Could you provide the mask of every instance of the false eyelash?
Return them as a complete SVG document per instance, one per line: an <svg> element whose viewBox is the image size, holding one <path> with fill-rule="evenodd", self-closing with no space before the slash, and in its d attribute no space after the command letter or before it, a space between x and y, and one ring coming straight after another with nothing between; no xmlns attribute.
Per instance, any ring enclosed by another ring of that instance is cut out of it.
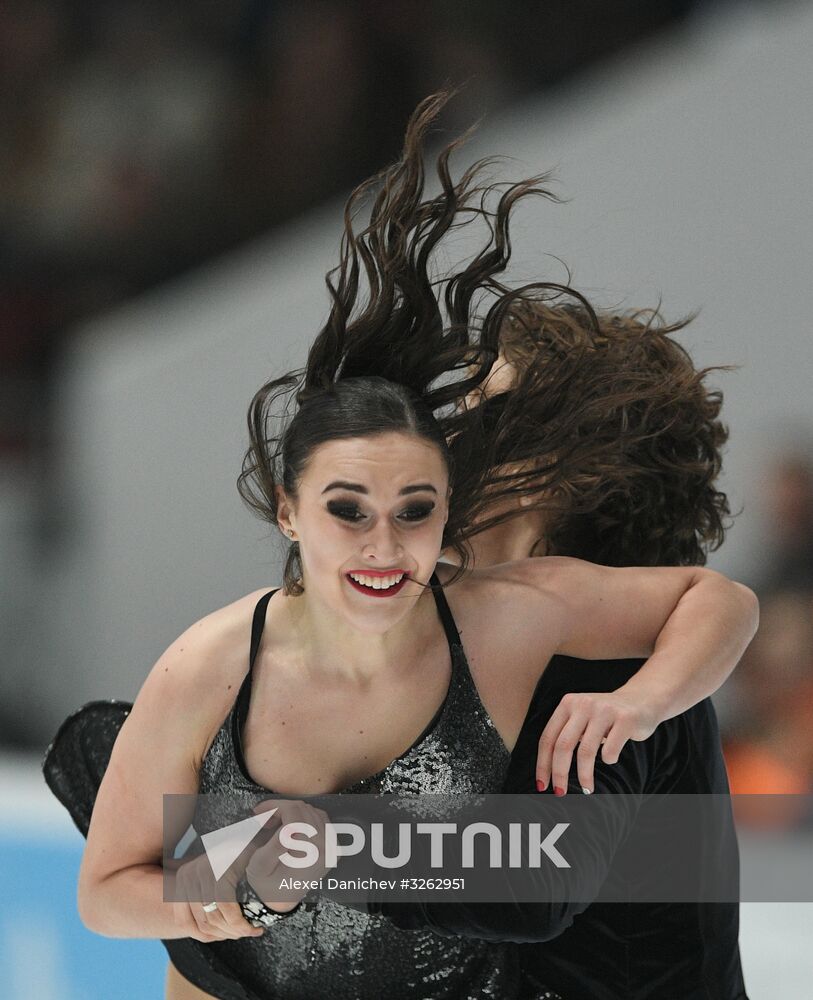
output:
<svg viewBox="0 0 813 1000"><path fill-rule="evenodd" d="M331 514L351 523L355 523L363 519L357 506L335 503L328 503L327 508ZM403 520L409 522L418 522L429 516L434 509L434 504L428 505L417 505L406 509L399 517ZM414 516L403 517L407 514Z"/></svg>
<svg viewBox="0 0 813 1000"><path fill-rule="evenodd" d="M406 520L415 521L422 520L429 516L434 509L434 504L427 504L412 507L403 512L404 514L411 513L420 515L416 517L406 518Z"/></svg>
<svg viewBox="0 0 813 1000"><path fill-rule="evenodd" d="M351 505L346 505L335 503L328 503L327 508L330 513L342 519L353 522L360 520L363 515L360 515L358 507Z"/></svg>

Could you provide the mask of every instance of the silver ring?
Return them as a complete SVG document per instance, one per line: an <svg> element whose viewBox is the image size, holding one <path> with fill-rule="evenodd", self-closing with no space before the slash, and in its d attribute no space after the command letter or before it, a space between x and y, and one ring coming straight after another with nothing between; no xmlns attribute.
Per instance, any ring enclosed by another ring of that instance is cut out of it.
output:
<svg viewBox="0 0 813 1000"><path fill-rule="evenodd" d="M218 903L214 901L203 905L203 911L207 913L213 912L218 909Z"/></svg>

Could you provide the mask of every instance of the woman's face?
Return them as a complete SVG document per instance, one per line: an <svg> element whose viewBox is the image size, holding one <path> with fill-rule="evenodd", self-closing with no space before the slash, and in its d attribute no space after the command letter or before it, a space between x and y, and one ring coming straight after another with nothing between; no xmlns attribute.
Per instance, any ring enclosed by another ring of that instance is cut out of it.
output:
<svg viewBox="0 0 813 1000"><path fill-rule="evenodd" d="M507 359L501 348L497 357L483 382L466 396L464 400L464 407L469 408L479 405L483 398L489 398L502 392L510 391L516 383L518 374L515 364Z"/></svg>
<svg viewBox="0 0 813 1000"><path fill-rule="evenodd" d="M422 438L404 432L389 432L367 437L342 439L323 443L314 449L299 481L296 498L290 499L280 492L279 518L282 529L292 528L294 539L299 541L306 595L361 630L378 634L388 631L414 606L434 570L441 548L444 526L448 517L449 482L444 458L436 446Z"/></svg>

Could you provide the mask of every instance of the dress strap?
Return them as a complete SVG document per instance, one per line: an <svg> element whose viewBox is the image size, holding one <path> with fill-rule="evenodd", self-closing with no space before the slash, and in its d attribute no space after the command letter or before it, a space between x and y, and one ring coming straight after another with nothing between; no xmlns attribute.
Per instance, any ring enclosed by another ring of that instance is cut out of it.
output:
<svg viewBox="0 0 813 1000"><path fill-rule="evenodd" d="M275 588L262 596L255 607L253 617L250 647L249 666L244 676L234 703L232 713L232 734L238 758L242 760L241 726L247 714L252 684L253 666L257 655L264 626L267 606L270 599L279 588Z"/></svg>
<svg viewBox="0 0 813 1000"><path fill-rule="evenodd" d="M438 612L442 622L447 639L450 647L454 645L462 646L459 633L457 627L445 596L444 589L434 571L430 579L430 584L435 600Z"/></svg>
<svg viewBox="0 0 813 1000"><path fill-rule="evenodd" d="M262 637L265 624L265 611L269 602L279 588L278 587L261 596L254 609L254 617L251 622L251 643L248 656L248 669L243 676L243 680L234 702L238 719L244 719L248 712L248 700L251 696L251 677Z"/></svg>
<svg viewBox="0 0 813 1000"><path fill-rule="evenodd" d="M249 665L249 673L251 672L259 648L265 621L267 605L270 599L279 588L275 588L262 596L259 600L255 608L253 616L250 650Z"/></svg>

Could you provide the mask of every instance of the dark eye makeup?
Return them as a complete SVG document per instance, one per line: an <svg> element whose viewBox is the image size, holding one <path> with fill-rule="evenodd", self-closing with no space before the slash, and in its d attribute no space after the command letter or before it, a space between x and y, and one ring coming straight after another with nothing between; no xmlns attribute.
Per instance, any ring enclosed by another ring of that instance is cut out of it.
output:
<svg viewBox="0 0 813 1000"><path fill-rule="evenodd" d="M357 506L353 504L347 504L336 501L329 501L326 506L329 512L333 515L343 520L350 521L355 521L360 520L362 516Z"/></svg>
<svg viewBox="0 0 813 1000"><path fill-rule="evenodd" d="M365 517L356 503L334 500L327 503L327 509L334 517L350 522L361 522ZM411 504L397 515L399 520L409 523L419 522L427 518L435 508L435 504L431 502Z"/></svg>

